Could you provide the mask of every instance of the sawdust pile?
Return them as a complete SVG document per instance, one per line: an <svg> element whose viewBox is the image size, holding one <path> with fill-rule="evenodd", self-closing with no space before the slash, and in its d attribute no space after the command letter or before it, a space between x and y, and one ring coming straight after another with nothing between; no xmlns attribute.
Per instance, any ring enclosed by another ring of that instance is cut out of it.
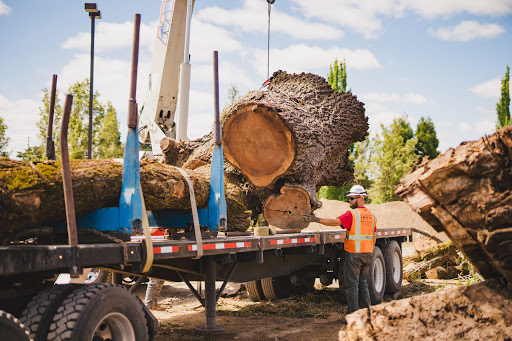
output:
<svg viewBox="0 0 512 341"><path fill-rule="evenodd" d="M443 291L382 304L355 312L346 317L347 325L339 332L339 340L469 340L512 340L512 294L511 285L504 287L499 281L489 280L473 285L447 289Z"/></svg>

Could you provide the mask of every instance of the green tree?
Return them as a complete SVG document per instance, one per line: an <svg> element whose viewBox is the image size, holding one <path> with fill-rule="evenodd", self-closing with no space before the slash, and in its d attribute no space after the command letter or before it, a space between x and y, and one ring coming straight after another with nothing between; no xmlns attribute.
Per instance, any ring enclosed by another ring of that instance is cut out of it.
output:
<svg viewBox="0 0 512 341"><path fill-rule="evenodd" d="M337 92L346 92L347 84L346 64L344 60L340 62L335 58L334 64L330 66L330 70L327 79L333 90ZM330 200L342 200L342 201L346 199L346 195L353 183L349 183L342 187L328 186L322 186L317 194L319 198L324 198ZM353 162L354 158L352 156L354 149L354 145L351 145L349 152L349 158L350 164L353 168Z"/></svg>
<svg viewBox="0 0 512 341"><path fill-rule="evenodd" d="M119 124L116 111L109 100L107 103L107 111L100 129L95 137L97 149L94 155L99 158L114 158L123 157L124 147L120 139Z"/></svg>
<svg viewBox="0 0 512 341"><path fill-rule="evenodd" d="M10 139L6 134L7 134L7 128L8 128L2 117L0 117L0 157L8 157L9 155L8 146Z"/></svg>
<svg viewBox="0 0 512 341"><path fill-rule="evenodd" d="M240 96L239 90L237 89L236 85L233 84L228 90L228 104L233 102L239 98Z"/></svg>
<svg viewBox="0 0 512 341"><path fill-rule="evenodd" d="M499 129L505 126L512 124L511 120L510 109L510 103L509 80L509 66L507 65L505 77L501 81L502 86L501 87L501 96L499 101L496 106L497 116L497 121L496 128Z"/></svg>
<svg viewBox="0 0 512 341"><path fill-rule="evenodd" d="M381 124L382 133L375 138L375 143L374 152L371 159L373 166L372 172L375 180L369 190L373 203L379 203L400 200L394 193L394 188L398 183L400 178L410 170L412 165L417 158L414 150L418 139L414 138L405 139L404 135L409 136L410 125L407 116L404 115L394 119L390 126L385 126Z"/></svg>
<svg viewBox="0 0 512 341"><path fill-rule="evenodd" d="M420 156L420 157L429 156L430 159L434 159L439 155L439 151L437 149L439 145L439 141L437 135L434 124L430 118L431 117L421 117L417 125L416 130L415 136L417 139L416 150L416 154Z"/></svg>
<svg viewBox="0 0 512 341"><path fill-rule="evenodd" d="M330 66L330 70L329 74L327 78L328 82L331 86L334 91L341 92L341 91L346 92L347 86L347 80L346 65L345 60L339 62L335 58L334 64Z"/></svg>

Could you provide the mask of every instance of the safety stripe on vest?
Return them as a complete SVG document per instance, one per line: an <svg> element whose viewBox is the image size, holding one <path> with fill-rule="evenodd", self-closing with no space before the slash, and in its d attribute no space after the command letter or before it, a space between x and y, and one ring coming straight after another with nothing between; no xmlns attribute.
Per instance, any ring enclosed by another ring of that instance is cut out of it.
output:
<svg viewBox="0 0 512 341"><path fill-rule="evenodd" d="M351 240L357 241L360 240L373 240L373 235L363 235L357 236L351 235L347 235L346 239Z"/></svg>
<svg viewBox="0 0 512 341"><path fill-rule="evenodd" d="M355 214L356 230L355 236L360 236L361 234L361 224L359 212L356 208L355 210L353 210ZM355 242L355 249L356 253L360 253L361 251L361 241L356 239Z"/></svg>

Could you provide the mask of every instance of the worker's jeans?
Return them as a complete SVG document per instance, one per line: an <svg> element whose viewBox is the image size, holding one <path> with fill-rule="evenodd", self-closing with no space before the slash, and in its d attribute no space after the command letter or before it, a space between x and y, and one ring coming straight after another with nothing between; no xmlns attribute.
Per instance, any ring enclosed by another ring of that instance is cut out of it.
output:
<svg viewBox="0 0 512 341"><path fill-rule="evenodd" d="M148 308L152 309L157 306L157 296L159 295L164 283L164 281L151 278L147 286L147 288L145 298L145 304Z"/></svg>
<svg viewBox="0 0 512 341"><path fill-rule="evenodd" d="M346 294L348 307L348 313L351 313L361 308L370 308L370 300L367 280L370 262L372 257L372 253L352 253L348 252L345 254L344 273L345 290Z"/></svg>

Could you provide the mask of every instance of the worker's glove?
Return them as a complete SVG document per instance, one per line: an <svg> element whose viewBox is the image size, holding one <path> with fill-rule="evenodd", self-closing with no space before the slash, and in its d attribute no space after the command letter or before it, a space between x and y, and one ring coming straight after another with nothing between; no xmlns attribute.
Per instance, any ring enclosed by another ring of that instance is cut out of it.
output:
<svg viewBox="0 0 512 341"><path fill-rule="evenodd" d="M315 213L310 213L312 212L305 214L303 214L303 219L307 222L319 222L320 220L321 219L313 214Z"/></svg>

